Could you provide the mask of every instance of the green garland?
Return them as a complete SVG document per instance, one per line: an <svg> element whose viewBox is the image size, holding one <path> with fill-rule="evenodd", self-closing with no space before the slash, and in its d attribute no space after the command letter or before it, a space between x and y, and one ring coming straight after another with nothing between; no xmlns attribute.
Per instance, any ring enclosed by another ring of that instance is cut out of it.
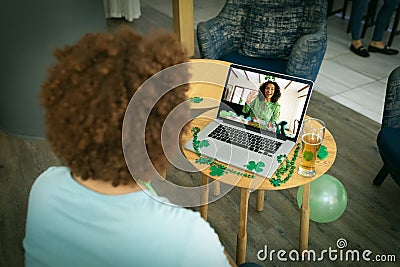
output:
<svg viewBox="0 0 400 267"><path fill-rule="evenodd" d="M297 158L299 150L300 150L300 144L298 143L295 150L291 161L285 156L287 155L280 155L277 157L278 163L282 163L284 158L286 157L286 164L282 164L278 169L276 172L276 178L272 178L270 179L270 183L275 187L279 186L283 183L286 183L291 177L295 169L295 162ZM289 172L287 175L284 179L281 179L282 175L284 175L288 170Z"/></svg>
<svg viewBox="0 0 400 267"><path fill-rule="evenodd" d="M199 156L201 156L201 154L199 150L200 145L200 141L198 141L198 133L200 132L200 128L198 127L193 127L191 130L191 131L193 134L193 142L192 140L194 151L195 149L195 153Z"/></svg>
<svg viewBox="0 0 400 267"><path fill-rule="evenodd" d="M198 164L206 164L210 165L210 175L215 176L221 176L224 174L232 173L233 174L249 178L253 178L256 176L253 174L249 174L237 171L232 168L228 168L224 165L217 162L210 158L206 157L201 157L197 159L194 161Z"/></svg>
<svg viewBox="0 0 400 267"><path fill-rule="evenodd" d="M210 175L215 176L221 176L224 174L231 173L245 177L249 178L253 178L256 176L253 174L249 174L237 171L231 168L228 168L224 165L216 162L212 159L207 157L201 157L201 154L199 150L201 142L198 139L198 134L200 131L200 127L193 127L191 131L193 134L193 147L195 151L199 158L194 161L198 164L205 164L210 165ZM278 163L282 163L285 157L286 158L285 163L280 166L276 172L276 178L269 179L270 183L275 187L287 182L291 177L294 172L295 168L295 162L297 158L300 148L300 144L298 143L294 152L292 159L290 160L284 155L279 155L277 158ZM258 163L252 162L245 166L251 166L255 168L256 171L261 166L263 166ZM283 180L282 177L287 171L289 171L286 177Z"/></svg>

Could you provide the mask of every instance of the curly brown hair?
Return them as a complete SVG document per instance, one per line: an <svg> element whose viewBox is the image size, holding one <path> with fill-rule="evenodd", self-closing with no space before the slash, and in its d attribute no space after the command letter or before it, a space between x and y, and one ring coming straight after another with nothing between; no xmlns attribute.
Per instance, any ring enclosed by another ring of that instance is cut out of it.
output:
<svg viewBox="0 0 400 267"><path fill-rule="evenodd" d="M126 26L112 32L102 33L90 33L83 36L76 44L55 50L54 54L57 61L49 70L49 76L43 84L40 99L46 111L47 138L56 154L65 161L74 175L79 175L83 180L91 179L109 181L115 186L122 184L127 184L133 181L125 162L123 155L121 140L123 119L128 103L141 84L150 77L165 68L188 60L187 53L173 35L169 33L154 33L148 37L142 37ZM167 162L165 156L161 153L160 124L174 107L186 100L187 85L183 85L178 90L174 90L162 98L152 110L146 126L146 145L150 157L157 170L161 170L166 167ZM137 110L139 116L142 110Z"/></svg>

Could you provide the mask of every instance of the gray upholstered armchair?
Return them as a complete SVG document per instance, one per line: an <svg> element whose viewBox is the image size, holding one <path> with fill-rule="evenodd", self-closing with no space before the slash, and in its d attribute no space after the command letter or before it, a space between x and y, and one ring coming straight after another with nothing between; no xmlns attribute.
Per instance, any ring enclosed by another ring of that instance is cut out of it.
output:
<svg viewBox="0 0 400 267"><path fill-rule="evenodd" d="M382 160L384 165L379 172L373 182L376 185L381 185L385 178L390 174L397 184L400 186L400 66L393 70L388 79L385 100L383 116L381 129L378 135L377 143Z"/></svg>
<svg viewBox="0 0 400 267"><path fill-rule="evenodd" d="M197 35L201 58L220 59L235 63L292 75L315 80L326 50L327 36L326 20L327 6L327 0L306 1L300 0L285 0L281 1L267 0L227 0L222 10L218 16L205 22L200 22L197 27Z"/></svg>

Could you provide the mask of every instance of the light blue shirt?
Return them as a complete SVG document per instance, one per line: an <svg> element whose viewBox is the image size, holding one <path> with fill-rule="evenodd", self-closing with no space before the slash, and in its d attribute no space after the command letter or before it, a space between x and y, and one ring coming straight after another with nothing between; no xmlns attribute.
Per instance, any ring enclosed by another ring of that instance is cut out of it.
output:
<svg viewBox="0 0 400 267"><path fill-rule="evenodd" d="M200 217L199 213L189 210L164 204L152 198L142 191L120 195L106 195L94 192L76 182L72 177L68 168L64 167L51 167L37 178L30 192L26 228L26 234L23 242L26 266L86 266L138 266L142 267L153 266L230 266L224 253L224 249L213 229Z"/></svg>

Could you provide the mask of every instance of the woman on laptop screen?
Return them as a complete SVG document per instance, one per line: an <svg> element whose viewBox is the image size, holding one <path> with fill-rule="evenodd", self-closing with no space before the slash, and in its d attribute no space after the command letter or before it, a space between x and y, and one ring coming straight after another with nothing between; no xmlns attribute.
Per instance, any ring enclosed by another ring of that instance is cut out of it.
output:
<svg viewBox="0 0 400 267"><path fill-rule="evenodd" d="M276 123L279 117L280 111L280 105L278 101L281 95L280 88L276 82L272 81L268 81L260 85L258 97L256 91L249 94L246 100L246 103L243 108L242 112L246 114L250 112L249 117L251 117L252 121L256 122L256 121L260 124L266 123L269 127Z"/></svg>

